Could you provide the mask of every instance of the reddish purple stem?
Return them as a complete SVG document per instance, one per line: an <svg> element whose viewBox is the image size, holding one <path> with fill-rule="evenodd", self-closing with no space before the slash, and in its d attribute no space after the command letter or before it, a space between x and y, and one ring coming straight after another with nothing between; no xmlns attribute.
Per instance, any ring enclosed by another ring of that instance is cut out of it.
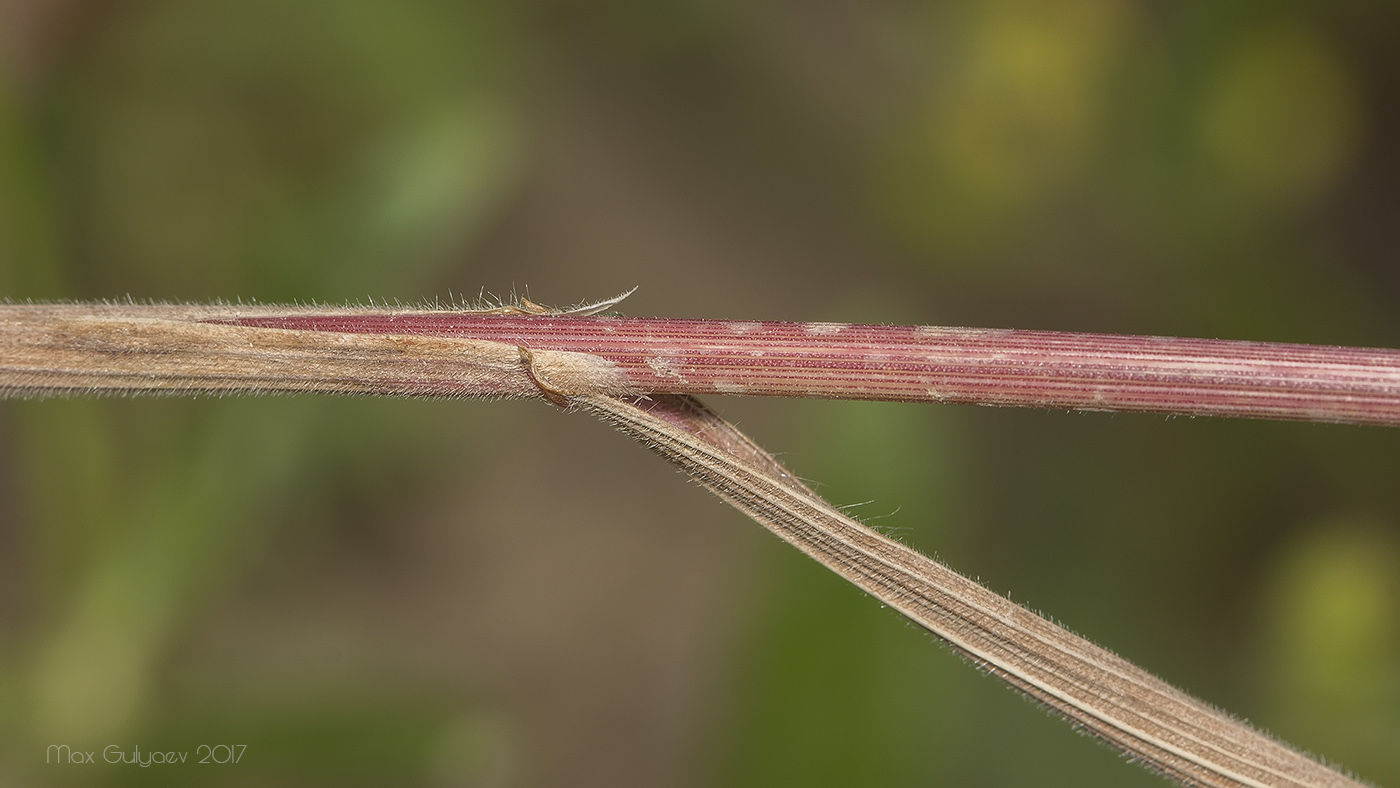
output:
<svg viewBox="0 0 1400 788"><path fill-rule="evenodd" d="M1400 426L1400 350L1214 340L1009 330L812 323L750 322L573 316L387 312L381 313L250 317L229 321L240 325L352 333L427 335L497 341L537 350L577 351L614 361L639 390L651 393L713 394L966 403L985 405L1267 418Z"/></svg>

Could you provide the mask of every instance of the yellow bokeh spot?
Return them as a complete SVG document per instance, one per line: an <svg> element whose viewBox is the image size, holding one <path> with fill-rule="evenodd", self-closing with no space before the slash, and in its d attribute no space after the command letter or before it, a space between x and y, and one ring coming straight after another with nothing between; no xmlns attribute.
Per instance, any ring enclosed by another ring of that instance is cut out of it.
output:
<svg viewBox="0 0 1400 788"><path fill-rule="evenodd" d="M1073 171L1083 158L1098 120L1103 71L1121 35L1124 17L1116 2L1079 1L1038 4L999 4L974 31L962 72L947 105L936 107L932 124L943 161L960 183L998 202L1019 203Z"/></svg>
<svg viewBox="0 0 1400 788"><path fill-rule="evenodd" d="M1302 28L1284 27L1258 34L1243 43L1223 65L1207 93L1200 117L1199 136L1204 149L1236 187L1265 202L1286 203L1304 199L1331 184L1349 165L1356 151L1360 129L1360 105L1353 80L1335 53L1313 33Z"/></svg>
<svg viewBox="0 0 1400 788"><path fill-rule="evenodd" d="M1372 695L1377 680L1395 669L1395 661L1400 655L1400 546L1382 530L1360 523L1342 522L1332 523L1295 545L1282 562L1275 589L1273 622L1275 655L1285 683L1304 694L1344 703L1348 698L1361 700Z"/></svg>
<svg viewBox="0 0 1400 788"><path fill-rule="evenodd" d="M1285 738L1301 741L1372 777L1400 773L1400 684L1400 537L1392 526L1367 518L1349 517L1320 522L1278 556L1266 599L1270 610L1260 662L1264 713L1270 727Z"/></svg>
<svg viewBox="0 0 1400 788"><path fill-rule="evenodd" d="M1110 77L1135 28L1130 7L1121 0L998 0L983 4L967 19L950 57L931 82L930 100L900 143L882 176L887 206L906 233L923 243L946 247L975 245L1017 219L1024 211L1054 197L1056 190L1080 172L1099 138L1105 116Z"/></svg>

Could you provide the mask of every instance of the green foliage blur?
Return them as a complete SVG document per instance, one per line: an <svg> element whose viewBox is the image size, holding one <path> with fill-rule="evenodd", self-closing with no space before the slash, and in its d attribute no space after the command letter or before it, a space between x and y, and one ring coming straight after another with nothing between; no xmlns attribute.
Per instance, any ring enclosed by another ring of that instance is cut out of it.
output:
<svg viewBox="0 0 1400 788"><path fill-rule="evenodd" d="M954 324L1396 346L1400 337L1400 6L1379 0L1326 4L1015 0L951 3L346 0L0 1L0 298L451 303L486 292L564 305L642 285L623 311L674 316ZM1162 785L1035 708L598 425L538 404L296 398L0 402L0 785L889 786ZM1394 430L862 403L729 401L713 403L856 514L1209 700L1380 784L1400 783L1400 446ZM103 763L183 750L184 765ZM49 744L97 754L93 764L61 763Z"/></svg>

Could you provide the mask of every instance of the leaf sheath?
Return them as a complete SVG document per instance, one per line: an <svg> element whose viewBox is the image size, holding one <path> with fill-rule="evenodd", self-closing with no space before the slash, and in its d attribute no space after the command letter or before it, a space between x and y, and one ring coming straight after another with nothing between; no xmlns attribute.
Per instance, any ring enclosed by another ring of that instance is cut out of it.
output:
<svg viewBox="0 0 1400 788"><path fill-rule="evenodd" d="M943 639L982 668L1156 772L1188 786L1281 788L1361 786L1358 782L1311 759L1229 715L1190 696L1118 656L1033 613L931 559L856 522L811 492L740 432L691 398L671 396L626 401L592 394L574 400L672 462L705 487L840 576Z"/></svg>

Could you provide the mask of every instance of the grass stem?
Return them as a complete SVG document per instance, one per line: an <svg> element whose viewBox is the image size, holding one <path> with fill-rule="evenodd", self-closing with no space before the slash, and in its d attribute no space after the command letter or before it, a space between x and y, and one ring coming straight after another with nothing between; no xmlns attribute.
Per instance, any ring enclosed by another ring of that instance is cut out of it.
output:
<svg viewBox="0 0 1400 788"><path fill-rule="evenodd" d="M0 306L0 396L124 393L314 392L420 396L540 397L562 407L588 409L649 446L712 491L839 575L940 637L984 669L1152 769L1185 785L1318 788L1361 785L917 552L862 526L817 496L752 441L689 395L704 393L944 402L1312 420L1383 425L1400 425L1400 351L1207 340L925 327L616 318L546 310L526 303L485 312L304 307L81 304Z"/></svg>
<svg viewBox="0 0 1400 788"><path fill-rule="evenodd" d="M248 306L79 305L0 305L0 388L12 395L121 390L262 391L315 390L439 396L534 396L539 391L527 380L466 374L458 366L488 353L490 345L586 355L615 373L612 385L636 392L968 403L980 405L1262 418L1400 426L1400 350L1200 339L938 327L624 318L552 313L502 314L456 310ZM169 369L158 355L181 355L191 369ZM516 364L519 353L496 348L504 356L490 364ZM162 331L179 337L173 346L159 337ZM259 370L259 353L271 366Z"/></svg>

